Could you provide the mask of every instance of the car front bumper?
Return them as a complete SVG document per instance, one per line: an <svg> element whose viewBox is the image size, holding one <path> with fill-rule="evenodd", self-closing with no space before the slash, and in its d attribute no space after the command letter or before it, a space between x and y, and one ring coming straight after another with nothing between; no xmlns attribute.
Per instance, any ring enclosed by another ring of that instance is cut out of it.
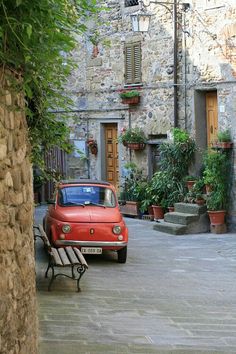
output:
<svg viewBox="0 0 236 354"><path fill-rule="evenodd" d="M119 241L114 242L98 241L99 242L93 241L86 241L68 240L56 240L55 243L56 246L75 246L82 247L123 247L127 246L128 243L124 241L118 242Z"/></svg>

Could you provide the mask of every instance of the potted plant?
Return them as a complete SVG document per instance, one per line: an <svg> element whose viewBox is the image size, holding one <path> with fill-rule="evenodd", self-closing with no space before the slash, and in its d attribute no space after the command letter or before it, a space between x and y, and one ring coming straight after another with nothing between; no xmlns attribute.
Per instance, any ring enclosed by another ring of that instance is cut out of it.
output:
<svg viewBox="0 0 236 354"><path fill-rule="evenodd" d="M220 131L218 132L217 137L218 138L217 147L220 147L224 149L232 148L233 143L232 142L230 131L227 129L228 130Z"/></svg>
<svg viewBox="0 0 236 354"><path fill-rule="evenodd" d="M229 162L228 155L224 153L217 151L210 151L205 157L204 161L205 165L205 169L203 172L204 183L210 179L212 190L207 196L206 202L211 224L214 225L218 225L223 224L226 212L228 199L228 189L229 183L228 179L229 173ZM219 220L216 218L220 215L221 219Z"/></svg>
<svg viewBox="0 0 236 354"><path fill-rule="evenodd" d="M226 192L225 187L221 186L216 190L214 190L208 195L207 200L208 215L209 215L211 225L221 225L225 223L226 208L227 200Z"/></svg>
<svg viewBox="0 0 236 354"><path fill-rule="evenodd" d="M194 176L188 175L187 177L186 175L185 182L186 180L186 185L189 191L190 190L191 190L196 182L197 178L198 177Z"/></svg>
<svg viewBox="0 0 236 354"><path fill-rule="evenodd" d="M188 192L185 199L186 199L187 202L191 203L195 203L199 205L201 205L205 204L204 191L205 184L203 179L202 178L198 178L195 182L193 186Z"/></svg>
<svg viewBox="0 0 236 354"><path fill-rule="evenodd" d="M92 139L88 139L87 141L87 145L89 149L92 154L97 155L98 149L97 143L96 140Z"/></svg>
<svg viewBox="0 0 236 354"><path fill-rule="evenodd" d="M143 177L142 170L138 168L136 164L132 162L125 164L124 168L126 172L124 183L122 187L122 198L124 202L121 208L122 213L128 215L139 216L140 212L140 204L145 197L147 186L147 178Z"/></svg>
<svg viewBox="0 0 236 354"><path fill-rule="evenodd" d="M124 89L120 91L120 95L123 104L135 105L139 103L140 101L140 91L139 91L136 89Z"/></svg>
<svg viewBox="0 0 236 354"><path fill-rule="evenodd" d="M204 159L204 164L203 179L206 186L206 191L208 195L212 190L216 188L218 183L223 183L223 182L226 178L226 172L228 168L228 160L227 156L219 151L214 151L210 150L205 154Z"/></svg>
<svg viewBox="0 0 236 354"><path fill-rule="evenodd" d="M123 145L124 145L131 149L136 150L141 150L145 148L146 140L147 140L145 135L141 128L135 127L137 128L131 128L123 130L118 138L118 141L123 143Z"/></svg>

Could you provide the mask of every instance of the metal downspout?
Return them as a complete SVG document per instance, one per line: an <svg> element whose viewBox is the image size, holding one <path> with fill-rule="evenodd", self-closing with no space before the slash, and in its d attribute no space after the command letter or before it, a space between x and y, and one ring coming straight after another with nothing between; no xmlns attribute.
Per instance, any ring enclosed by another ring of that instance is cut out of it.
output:
<svg viewBox="0 0 236 354"><path fill-rule="evenodd" d="M174 0L173 11L173 19L174 25L173 23L174 29L174 39L173 37L174 43L174 69L173 73L174 79L173 77L174 85L174 127L178 127L178 81L177 73L178 67L178 47L177 28L177 0Z"/></svg>

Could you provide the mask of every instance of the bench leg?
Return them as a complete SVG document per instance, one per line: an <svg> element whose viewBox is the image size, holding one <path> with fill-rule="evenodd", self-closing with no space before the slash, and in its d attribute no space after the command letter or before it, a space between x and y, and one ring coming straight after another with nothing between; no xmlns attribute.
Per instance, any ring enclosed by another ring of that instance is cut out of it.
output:
<svg viewBox="0 0 236 354"><path fill-rule="evenodd" d="M55 274L54 268L52 264L49 263L47 269L45 273L45 278L49 277L48 276L48 272L50 268L52 271L52 273L50 281L48 287L48 291L52 290L51 289L51 286L55 277L56 277Z"/></svg>
<svg viewBox="0 0 236 354"><path fill-rule="evenodd" d="M80 280L84 273L85 273L86 269L85 267L79 266L77 269L77 270L79 274L79 276L77 280L77 289L79 293L81 290L79 284Z"/></svg>

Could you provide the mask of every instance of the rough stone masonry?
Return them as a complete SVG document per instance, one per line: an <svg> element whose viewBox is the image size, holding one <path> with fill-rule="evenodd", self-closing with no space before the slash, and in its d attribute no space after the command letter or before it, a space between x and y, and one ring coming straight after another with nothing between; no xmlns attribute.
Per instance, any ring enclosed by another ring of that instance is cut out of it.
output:
<svg viewBox="0 0 236 354"><path fill-rule="evenodd" d="M29 148L27 136L27 126L24 111L24 101L22 95L17 95L10 91L9 84L6 80L1 82L0 113L0 275L0 354L32 354L37 353L37 325L36 302L34 244L32 231L33 215L32 170L29 158ZM1 71L1 75L2 81L4 76Z"/></svg>

